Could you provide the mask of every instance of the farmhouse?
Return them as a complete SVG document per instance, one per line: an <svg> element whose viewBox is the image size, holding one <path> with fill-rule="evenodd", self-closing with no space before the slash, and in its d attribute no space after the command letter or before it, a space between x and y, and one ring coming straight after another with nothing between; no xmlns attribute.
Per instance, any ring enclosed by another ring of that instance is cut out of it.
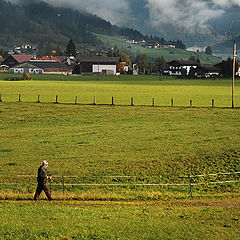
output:
<svg viewBox="0 0 240 240"><path fill-rule="evenodd" d="M30 60L31 59L33 59L33 55L22 55L15 54L8 56L2 63L2 65L6 65L10 68L16 65Z"/></svg>
<svg viewBox="0 0 240 240"><path fill-rule="evenodd" d="M7 65L0 65L0 72L8 72L9 68Z"/></svg>
<svg viewBox="0 0 240 240"><path fill-rule="evenodd" d="M211 65L201 65L203 66L198 66L197 71L196 69L197 77L202 78L214 78L219 76L220 74L220 69L218 67Z"/></svg>
<svg viewBox="0 0 240 240"><path fill-rule="evenodd" d="M78 59L78 63L76 65L73 71L74 74L98 74L111 75L115 75L120 73L120 65L120 61L119 57L82 57Z"/></svg>
<svg viewBox="0 0 240 240"><path fill-rule="evenodd" d="M194 69L196 69L197 68L199 64L195 61L189 60L174 60L170 62L168 62L168 64L169 68L164 70L164 74L172 76L182 76L184 71L185 71L187 76L188 74L189 76L191 68Z"/></svg>
<svg viewBox="0 0 240 240"><path fill-rule="evenodd" d="M39 60L30 60L30 61L19 64L9 69L9 72L15 74L22 74L26 72L30 73L31 74L62 74L67 75L72 74L72 68L57 61Z"/></svg>

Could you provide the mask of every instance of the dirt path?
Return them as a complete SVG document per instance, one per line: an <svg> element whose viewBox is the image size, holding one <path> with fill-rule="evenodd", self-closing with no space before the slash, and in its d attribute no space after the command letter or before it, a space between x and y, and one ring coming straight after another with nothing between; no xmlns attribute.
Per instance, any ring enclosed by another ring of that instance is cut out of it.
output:
<svg viewBox="0 0 240 240"><path fill-rule="evenodd" d="M41 200L37 202L35 202L31 200L0 200L0 204L23 203L30 203L36 204L47 203L56 205L77 206L102 206L119 206L123 205L130 206L147 206L152 207L150 206L163 207L202 207L225 208L236 208L240 207L240 198L235 198L233 199L215 199L193 200L195 199L187 200L180 200L158 201L91 201L69 200L57 200L50 202L46 200Z"/></svg>

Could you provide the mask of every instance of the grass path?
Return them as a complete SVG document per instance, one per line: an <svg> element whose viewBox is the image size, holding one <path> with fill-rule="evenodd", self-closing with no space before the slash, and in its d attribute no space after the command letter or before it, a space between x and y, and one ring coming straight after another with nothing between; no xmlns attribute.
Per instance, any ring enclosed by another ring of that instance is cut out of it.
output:
<svg viewBox="0 0 240 240"><path fill-rule="evenodd" d="M185 205L177 205L170 202L166 204L138 202L127 203L97 202L41 202L34 203L28 202L0 202L0 239L78 239L119 239L123 240L148 239L204 239L223 240L228 239L235 240L239 239L240 231L239 225L240 217L240 212L239 207L215 205L216 201L211 207L201 205L192 207L190 202Z"/></svg>

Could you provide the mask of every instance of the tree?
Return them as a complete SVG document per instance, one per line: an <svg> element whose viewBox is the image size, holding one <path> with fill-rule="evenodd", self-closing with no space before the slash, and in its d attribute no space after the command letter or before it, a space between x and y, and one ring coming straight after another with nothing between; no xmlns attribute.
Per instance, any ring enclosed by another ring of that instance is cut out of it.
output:
<svg viewBox="0 0 240 240"><path fill-rule="evenodd" d="M68 57L72 56L76 57L76 46L73 40L71 39L70 39L67 46L66 50L66 54Z"/></svg>
<svg viewBox="0 0 240 240"><path fill-rule="evenodd" d="M49 41L45 47L44 52L44 54L47 56L51 56L52 54L53 48L51 43Z"/></svg>
<svg viewBox="0 0 240 240"><path fill-rule="evenodd" d="M205 54L212 55L212 50L210 46L208 46L205 51Z"/></svg>
<svg viewBox="0 0 240 240"><path fill-rule="evenodd" d="M163 74L163 73L167 66L167 64L164 58L162 57L158 57L155 61L155 71L159 73L159 74Z"/></svg>
<svg viewBox="0 0 240 240"><path fill-rule="evenodd" d="M136 57L136 62L138 66L139 70L140 73L145 74L146 74L147 69L148 71L149 60L147 55L145 54L141 54Z"/></svg>
<svg viewBox="0 0 240 240"><path fill-rule="evenodd" d="M194 62L196 62L197 61L195 56L192 56L188 59Z"/></svg>
<svg viewBox="0 0 240 240"><path fill-rule="evenodd" d="M58 46L57 45L55 52L56 50L56 56L63 56L64 55L60 47Z"/></svg>
<svg viewBox="0 0 240 240"><path fill-rule="evenodd" d="M189 72L189 76L192 78L194 78L196 73L196 69L193 67L191 67Z"/></svg>
<svg viewBox="0 0 240 240"><path fill-rule="evenodd" d="M182 68L181 71L181 76L184 78L186 78L187 74L187 70L184 68Z"/></svg>

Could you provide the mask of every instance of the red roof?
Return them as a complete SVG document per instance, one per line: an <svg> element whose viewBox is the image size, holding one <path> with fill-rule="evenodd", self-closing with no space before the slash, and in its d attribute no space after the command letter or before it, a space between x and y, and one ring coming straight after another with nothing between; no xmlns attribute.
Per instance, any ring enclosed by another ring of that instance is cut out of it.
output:
<svg viewBox="0 0 240 240"><path fill-rule="evenodd" d="M37 58L34 60L49 60L47 61L51 60L56 61L61 63L61 60L59 58L55 57L40 57L42 58Z"/></svg>
<svg viewBox="0 0 240 240"><path fill-rule="evenodd" d="M31 55L20 55L14 54L16 55L10 55L19 63L20 63L28 61L34 57Z"/></svg>

